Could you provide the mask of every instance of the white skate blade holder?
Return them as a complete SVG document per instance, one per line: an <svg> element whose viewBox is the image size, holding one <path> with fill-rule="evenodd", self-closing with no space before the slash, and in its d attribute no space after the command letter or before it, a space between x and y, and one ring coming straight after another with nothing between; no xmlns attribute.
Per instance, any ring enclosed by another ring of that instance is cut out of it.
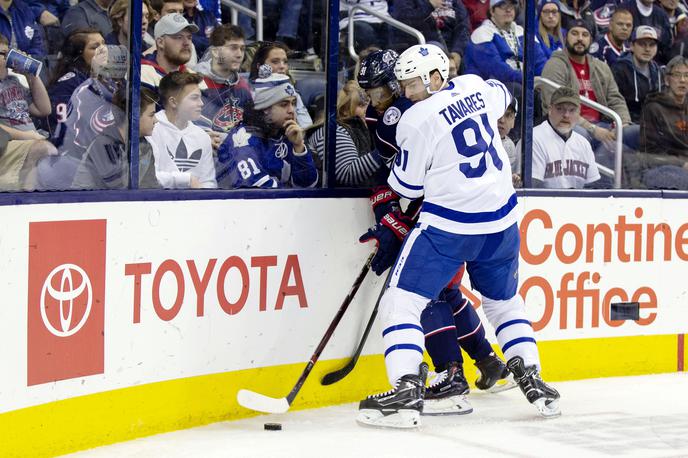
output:
<svg viewBox="0 0 688 458"><path fill-rule="evenodd" d="M403 409L391 414L387 415L378 410L372 409L365 409L359 411L356 421L361 424L367 426L371 426L385 428L396 428L401 429L416 428L421 425L420 418L420 414L417 410Z"/></svg>
<svg viewBox="0 0 688 458"><path fill-rule="evenodd" d="M466 395L458 395L447 398L441 399L424 400L422 415L427 416L452 415L463 415L473 413L473 407L468 401Z"/></svg>
<svg viewBox="0 0 688 458"><path fill-rule="evenodd" d="M257 411L267 413L284 413L289 410L290 406L286 398L272 398L249 390L241 389L237 394L237 400L240 405L246 408Z"/></svg>
<svg viewBox="0 0 688 458"><path fill-rule="evenodd" d="M541 416L545 418L555 418L561 416L561 412L558 399L552 401L548 404L545 404L547 399L541 398L536 400L532 403L538 410Z"/></svg>

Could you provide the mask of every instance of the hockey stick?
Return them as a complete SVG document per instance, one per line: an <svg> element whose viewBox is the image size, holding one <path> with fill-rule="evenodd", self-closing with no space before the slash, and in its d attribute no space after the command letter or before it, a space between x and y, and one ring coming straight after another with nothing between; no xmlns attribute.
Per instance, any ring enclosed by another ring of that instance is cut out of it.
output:
<svg viewBox="0 0 688 458"><path fill-rule="evenodd" d="M390 269L376 302L359 344L351 358L344 367L324 375L321 381L321 385L328 385L336 383L348 375L354 368L361 353L365 343L375 321L380 301L385 291L394 267L393 265ZM417 199L411 202L405 213L410 216L416 221L420 212L423 199Z"/></svg>
<svg viewBox="0 0 688 458"><path fill-rule="evenodd" d="M321 381L321 385L328 385L336 383L348 375L354 368L359 358L368 336L375 321L381 299L386 289L387 284L391 275L393 268L390 268L388 275L379 294L372 312L360 341L353 355L346 365L335 371L334 371L324 375Z"/></svg>
<svg viewBox="0 0 688 458"><path fill-rule="evenodd" d="M280 398L273 398L249 390L243 389L239 390L237 397L238 403L242 406L252 410L269 413L284 413L289 410L291 404L294 400L331 337L370 269L370 265L376 253L374 250L370 255L328 328L295 385L286 397Z"/></svg>

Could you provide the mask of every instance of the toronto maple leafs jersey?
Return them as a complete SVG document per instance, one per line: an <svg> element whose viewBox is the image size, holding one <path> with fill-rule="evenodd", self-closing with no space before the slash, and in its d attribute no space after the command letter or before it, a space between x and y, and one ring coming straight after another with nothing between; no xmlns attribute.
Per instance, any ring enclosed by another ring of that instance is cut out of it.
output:
<svg viewBox="0 0 688 458"><path fill-rule="evenodd" d="M312 187L317 183L318 173L310 151L306 149L302 154L295 153L293 145L284 135L274 139L257 135L257 131L241 123L230 131L227 137L218 150L218 184L223 188L256 187L260 188L303 187Z"/></svg>
<svg viewBox="0 0 688 458"><path fill-rule="evenodd" d="M165 110L155 113L158 120L150 137L146 137L152 148L156 167L156 176L160 184L166 188L186 188L190 187L192 175L198 179L202 188L216 188L217 186L212 148L210 137L204 130L190 122L184 129L179 129L168 120Z"/></svg>
<svg viewBox="0 0 688 458"><path fill-rule="evenodd" d="M402 196L413 199L423 196L424 201L419 221L446 231L459 234L486 234L500 232L517 222L517 199L512 183L509 159L500 139L497 124L511 100L511 94L501 82L494 80L484 80L476 75L462 75L450 81L448 87L421 102L416 103L402 115L397 127L397 144L400 148L388 180L389 185Z"/></svg>

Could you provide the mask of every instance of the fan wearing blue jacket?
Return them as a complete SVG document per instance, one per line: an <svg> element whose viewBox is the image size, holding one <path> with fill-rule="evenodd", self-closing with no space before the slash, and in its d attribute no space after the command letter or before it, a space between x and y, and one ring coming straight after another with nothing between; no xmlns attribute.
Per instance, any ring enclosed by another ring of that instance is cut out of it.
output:
<svg viewBox="0 0 688 458"><path fill-rule="evenodd" d="M255 187L259 188L312 187L317 183L318 173L310 151L305 147L303 131L296 122L296 91L286 75L271 73L271 68L266 65L260 68L259 76L254 83L255 92L253 104L249 103L245 109L243 121L229 132L226 139L219 147L216 167L218 186L224 188Z"/></svg>
<svg viewBox="0 0 688 458"><path fill-rule="evenodd" d="M46 48L42 36L42 29L36 22L36 17L34 12L29 5L19 0L11 0L6 8L0 5L0 34L4 35L10 43L10 47L18 49L36 58L40 58L46 55Z"/></svg>
<svg viewBox="0 0 688 458"><path fill-rule="evenodd" d="M516 14L516 4L511 0L490 0L489 18L473 32L464 57L465 67L464 73L470 73L479 75L484 79L496 79L506 84L511 83L522 84L523 64L523 48L524 32L523 28L514 22ZM536 36L537 46L534 47L534 65L535 75L539 76L545 64L546 59L539 45L539 41Z"/></svg>

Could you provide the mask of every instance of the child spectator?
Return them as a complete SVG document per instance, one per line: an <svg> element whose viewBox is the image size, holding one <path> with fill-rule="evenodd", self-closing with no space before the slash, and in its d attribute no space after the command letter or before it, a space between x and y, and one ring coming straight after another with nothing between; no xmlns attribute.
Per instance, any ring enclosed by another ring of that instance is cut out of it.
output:
<svg viewBox="0 0 688 458"><path fill-rule="evenodd" d="M37 131L31 116L41 117L49 115L51 111L50 100L45 87L40 78L32 74L24 74L28 82L29 89L25 88L16 76L8 74L6 60L10 49L8 40L4 35L0 35L0 124L24 131Z"/></svg>
<svg viewBox="0 0 688 458"><path fill-rule="evenodd" d="M69 101L76 88L91 76L91 65L98 48L104 45L105 41L101 33L96 29L76 30L67 38L62 50L62 56L48 83L48 91L50 95L51 109L50 115L42 121L41 127L50 133L51 137L55 135L57 125L66 121Z"/></svg>
<svg viewBox="0 0 688 458"><path fill-rule="evenodd" d="M19 50L36 58L41 58L45 56L47 52L47 48L43 42L42 29L36 22L36 15L29 5L20 0L5 0L0 5L0 35L3 35L8 41L10 48Z"/></svg>
<svg viewBox="0 0 688 458"><path fill-rule="evenodd" d="M561 21L560 4L558 0L543 0L538 7L538 33L536 43L540 45L542 51L545 59L549 59L553 52L563 47L562 43L563 41L561 29Z"/></svg>
<svg viewBox="0 0 688 458"><path fill-rule="evenodd" d="M624 55L612 66L612 71L620 92L626 101L632 122L639 123L641 115L642 106L648 93L662 91L662 76L660 66L653 60L657 53L658 41L656 30L648 26L638 26L634 32L631 44L631 52Z"/></svg>
<svg viewBox="0 0 688 458"><path fill-rule="evenodd" d="M289 48L280 43L265 43L256 52L251 63L249 79L252 83L258 78L258 70L262 65L267 64L271 67L273 73L287 75L293 85L294 81L289 74L289 69L287 53ZM313 123L311 118L301 98L300 94L296 91L296 120L300 127L304 129L310 127Z"/></svg>
<svg viewBox="0 0 688 458"><path fill-rule="evenodd" d="M211 47L199 64L195 65L194 70L203 76L206 88L202 88L203 100L204 104L203 109L204 120L207 124L205 127L215 132L210 134L213 139L214 146L219 146L225 136L215 136L214 133L226 133L242 120L244 108L251 99L250 87L247 81L239 76L238 72L244 57L245 47L243 32L238 26L230 25L222 25L215 28L210 36Z"/></svg>
<svg viewBox="0 0 688 458"><path fill-rule="evenodd" d="M141 84L153 90L157 90L161 78L171 71L185 71L192 54L193 45L192 40L192 34L198 32L198 27L194 24L190 24L181 14L173 13L162 17L155 25L155 31L156 51L141 62Z"/></svg>
<svg viewBox="0 0 688 458"><path fill-rule="evenodd" d="M211 140L207 133L193 123L201 117L203 102L199 85L203 80L199 74L179 71L173 71L164 76L160 81L159 91L163 109L156 114L158 121L148 139L153 149L155 159L157 179L164 188L217 188Z"/></svg>
<svg viewBox="0 0 688 458"><path fill-rule="evenodd" d="M53 145L35 132L17 130L0 124L0 191L15 191L19 190L30 191L41 188L38 183L36 166L39 160L49 155L53 155L57 153Z"/></svg>
<svg viewBox="0 0 688 458"><path fill-rule="evenodd" d="M230 132L218 151L218 180L222 188L256 187L260 188L299 187L311 187L317 185L318 173L312 157L304 142L304 133L296 121L296 91L285 74L272 74L270 67L266 65L261 68L255 83L254 105L249 104L244 113L244 120Z"/></svg>
<svg viewBox="0 0 688 458"><path fill-rule="evenodd" d="M376 183L375 174L384 163L375 149L364 117L369 104L369 99L365 91L360 87L356 81L351 80L346 83L343 89L339 92L337 100L337 117L336 140L335 171L336 184L340 186L371 187ZM315 152L319 163L323 164L325 147L324 142L324 111L321 117L308 133L307 144L310 149Z"/></svg>
<svg viewBox="0 0 688 458"><path fill-rule="evenodd" d="M72 189L124 189L128 187L129 179L129 164L126 147L128 120L126 114L127 93L125 89L120 89L113 95L113 114L115 122L104 130L89 146L76 172ZM157 121L155 117L155 106L157 98L153 92L143 87L140 94L140 136L150 136ZM139 154L139 188L159 187L155 176L154 161L151 148L142 148L143 154Z"/></svg>

